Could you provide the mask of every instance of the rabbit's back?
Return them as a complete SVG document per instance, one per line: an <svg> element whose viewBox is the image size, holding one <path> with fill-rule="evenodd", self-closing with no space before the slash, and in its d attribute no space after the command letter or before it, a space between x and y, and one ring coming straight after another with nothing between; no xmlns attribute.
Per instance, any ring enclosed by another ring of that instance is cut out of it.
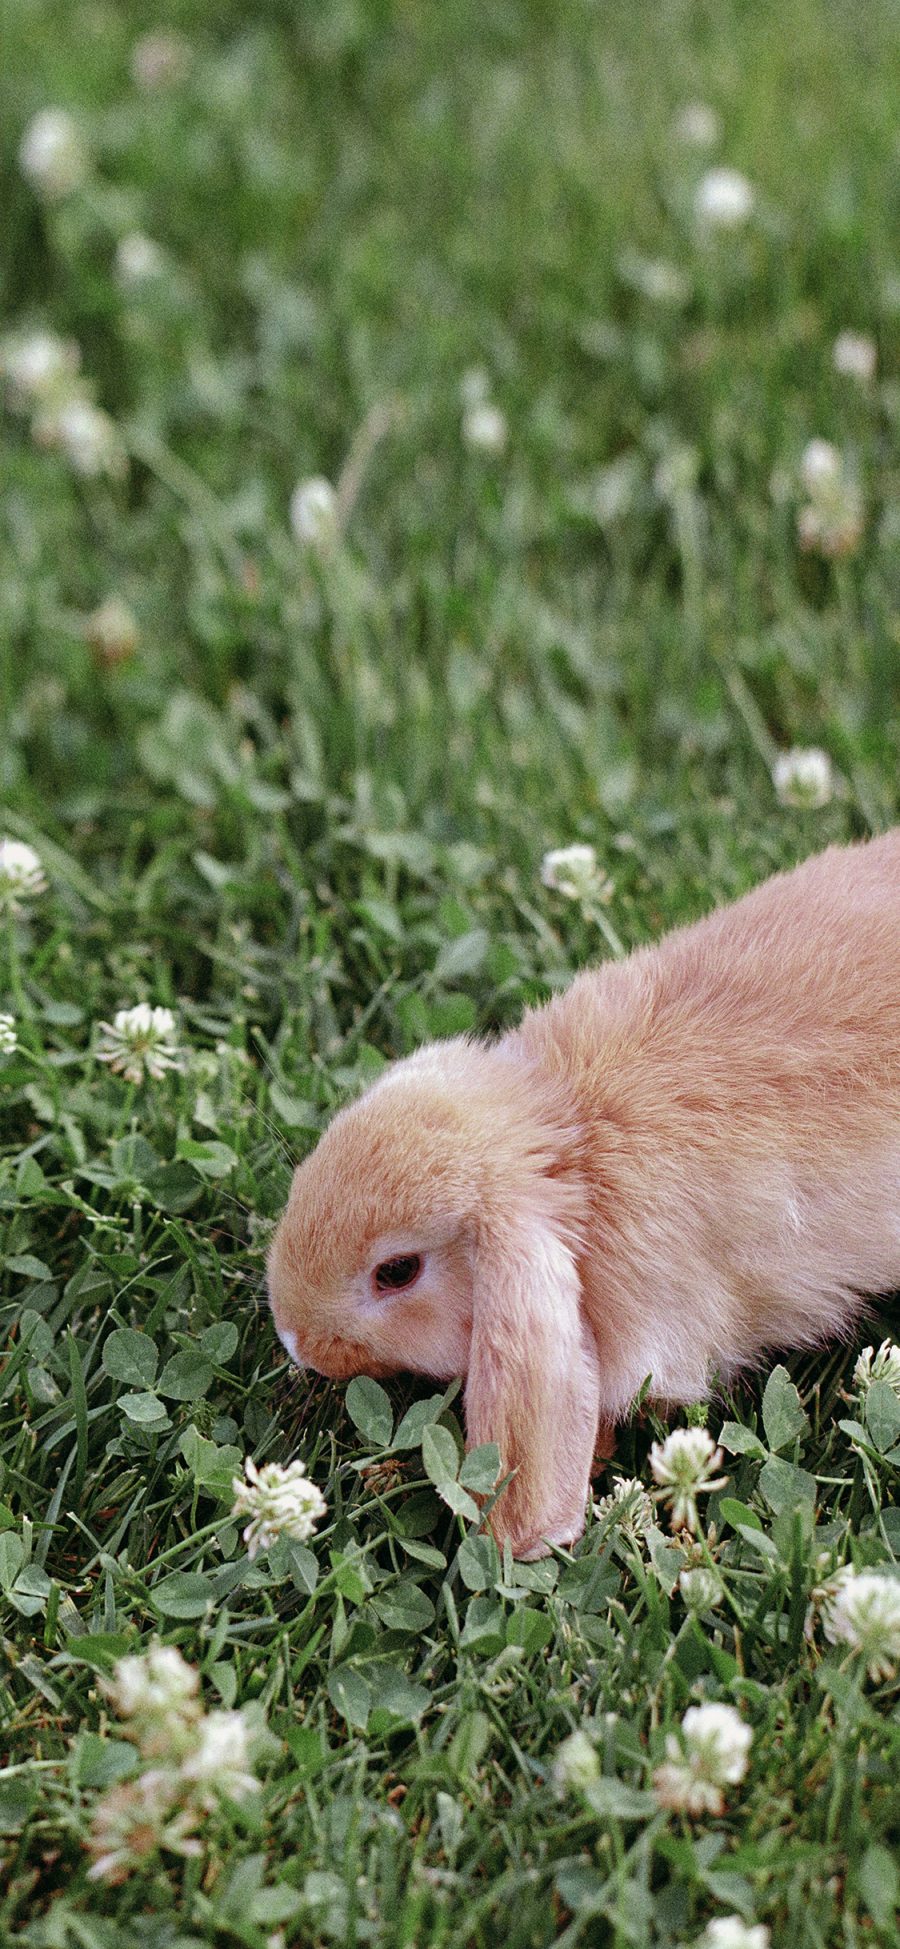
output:
<svg viewBox="0 0 900 1949"><path fill-rule="evenodd" d="M900 1082L900 830L863 845L828 849L792 871L772 878L740 899L619 962L586 972L545 1008L527 1018L519 1034L530 1055L566 1073L586 1115L640 1114L643 1087L652 1090L652 1116L659 1115L657 1092L661 1087L674 1111L680 1102L717 1104L749 1124L764 1107L754 1092L763 1091L769 1112L773 1088L805 1101L812 1113L815 1099L858 1085L863 1074L875 1094Z"/></svg>
<svg viewBox="0 0 900 1949"><path fill-rule="evenodd" d="M583 1273L614 1414L653 1370L654 1392L678 1400L704 1393L712 1365L729 1372L770 1347L803 1345L849 1330L867 1295L900 1287L900 832L865 844L829 850L626 961L581 975L567 992L526 1020L518 1034L531 1061L564 1078L579 1111L593 1217Z"/></svg>

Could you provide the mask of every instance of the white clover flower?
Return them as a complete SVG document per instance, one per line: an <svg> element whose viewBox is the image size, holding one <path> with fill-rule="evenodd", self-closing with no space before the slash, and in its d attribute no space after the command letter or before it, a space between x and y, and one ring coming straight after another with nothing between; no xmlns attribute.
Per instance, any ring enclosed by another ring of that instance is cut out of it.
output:
<svg viewBox="0 0 900 1949"><path fill-rule="evenodd" d="M817 1614L826 1630L835 1603L840 1592L848 1581L855 1575L852 1565L845 1565L835 1570L822 1582L813 1587L810 1594L811 1599L804 1625L804 1634L808 1641L813 1640L815 1619ZM818 1558L816 1566L817 1574L828 1563L827 1551Z"/></svg>
<svg viewBox="0 0 900 1949"><path fill-rule="evenodd" d="M870 336L850 330L845 330L838 335L833 346L832 359L834 370L842 376L849 377L862 383L868 383L874 378L877 365L877 350L875 342Z"/></svg>
<svg viewBox="0 0 900 1949"><path fill-rule="evenodd" d="M843 472L843 462L839 449L831 442L817 437L808 442L802 453L800 463L800 476L803 486L810 495L815 495L839 482Z"/></svg>
<svg viewBox="0 0 900 1949"><path fill-rule="evenodd" d="M652 1782L658 1803L669 1810L698 1816L704 1813L720 1814L724 1807L724 1796L721 1788L698 1778L691 1766L679 1755L653 1769ZM676 1741L673 1749L678 1752Z"/></svg>
<svg viewBox="0 0 900 1949"><path fill-rule="evenodd" d="M734 1915L711 1919L694 1949L770 1949L771 1935L767 1925L745 1923L741 1917Z"/></svg>
<svg viewBox="0 0 900 1949"><path fill-rule="evenodd" d="M121 238L117 245L115 255L115 269L120 284L126 289L136 289L160 277L165 268L166 261L164 252L154 240L139 232L133 232Z"/></svg>
<svg viewBox="0 0 900 1949"><path fill-rule="evenodd" d="M134 81L141 88L150 91L172 85L182 79L190 66L192 52L190 44L184 36L175 31L151 31L138 39L133 46L131 56L131 70Z"/></svg>
<svg viewBox="0 0 900 1949"><path fill-rule="evenodd" d="M679 1576L679 1588L687 1609L697 1613L709 1612L720 1602L723 1594L723 1583L716 1571L707 1565L699 1565L682 1571Z"/></svg>
<svg viewBox="0 0 900 1949"><path fill-rule="evenodd" d="M552 1777L554 1785L560 1794L570 1791L581 1791L592 1784L599 1776L600 1766L598 1755L593 1743L584 1730L575 1730L563 1740L557 1750L552 1769Z"/></svg>
<svg viewBox="0 0 900 1949"><path fill-rule="evenodd" d="M548 851L543 858L540 871L541 880L544 886L569 898L584 903L599 902L606 905L614 895L613 881L600 869L595 849L587 844L574 844L569 846Z"/></svg>
<svg viewBox="0 0 900 1949"><path fill-rule="evenodd" d="M128 1722L127 1729L145 1758L165 1758L177 1763L193 1741L202 1712L197 1671L186 1662L176 1647L153 1643L144 1655L126 1657L117 1661L110 1679L101 1681L102 1690L119 1718Z"/></svg>
<svg viewBox="0 0 900 1949"><path fill-rule="evenodd" d="M11 386L14 403L24 408L64 394L76 380L80 362L80 352L76 342L62 338L50 331L37 331L28 335L6 339L0 349L0 370Z"/></svg>
<svg viewBox="0 0 900 1949"><path fill-rule="evenodd" d="M508 436L507 420L501 409L488 399L474 401L465 407L462 420L462 435L464 442L471 450L494 454L501 454L506 447Z"/></svg>
<svg viewBox="0 0 900 1949"><path fill-rule="evenodd" d="M690 281L677 266L664 259L646 257L635 251L628 250L623 253L618 264L619 274L623 281L654 303L680 305L686 303L691 291Z"/></svg>
<svg viewBox="0 0 900 1949"><path fill-rule="evenodd" d="M13 1015L6 1013L0 1013L0 1055L8 1055L14 1053L18 1047L15 1019Z"/></svg>
<svg viewBox="0 0 900 1949"><path fill-rule="evenodd" d="M870 1346L863 1349L854 1367L853 1382L860 1396L864 1398L870 1385L876 1381L885 1382L900 1399L900 1346L885 1338L877 1352Z"/></svg>
<svg viewBox="0 0 900 1949"><path fill-rule="evenodd" d="M746 1774L754 1734L735 1708L725 1703L709 1702L686 1709L681 1728L685 1752L692 1764L723 1784L738 1784Z"/></svg>
<svg viewBox="0 0 900 1949"><path fill-rule="evenodd" d="M250 1769L249 1749L250 1733L242 1711L220 1710L206 1715L199 1724L197 1742L181 1764L180 1777L190 1788L199 1789L198 1798L207 1806L213 1804L216 1795L222 1793L233 1799L239 1799L259 1789L259 1782Z"/></svg>
<svg viewBox="0 0 900 1949"><path fill-rule="evenodd" d="M602 1521L612 1517L620 1530L635 1541L640 1541L654 1521L653 1507L650 1495L638 1479L622 1477L616 1481L611 1492L593 1503L593 1514L597 1520Z"/></svg>
<svg viewBox="0 0 900 1949"><path fill-rule="evenodd" d="M37 418L34 424L34 436L40 445L60 449L76 473L85 478L95 478L103 475L120 476L127 470L127 458L119 430L111 416L85 396L74 394Z"/></svg>
<svg viewBox="0 0 900 1949"><path fill-rule="evenodd" d="M861 1656L871 1680L875 1683L895 1677L900 1658L900 1579L871 1572L850 1572L841 1581L833 1600L823 1612L823 1624L826 1637L832 1643L846 1643Z"/></svg>
<svg viewBox="0 0 900 1949"><path fill-rule="evenodd" d="M483 367L472 367L464 373L460 382L460 396L464 407L473 407L487 401L490 395L490 376Z"/></svg>
<svg viewBox="0 0 900 1949"><path fill-rule="evenodd" d="M101 1681L101 1686L119 1719L133 1719L138 1723L152 1723L175 1715L178 1719L198 1717L201 1682L193 1664L188 1664L175 1645L158 1645L155 1640L145 1652L128 1659L116 1659L112 1677Z"/></svg>
<svg viewBox="0 0 900 1949"><path fill-rule="evenodd" d="M756 200L753 186L741 172L729 167L720 167L708 171L700 180L694 197L694 212L698 223L705 229L735 230L743 226L752 214Z"/></svg>
<svg viewBox="0 0 900 1949"><path fill-rule="evenodd" d="M650 1466L655 1481L661 1485L657 1496L670 1507L670 1523L673 1528L686 1527L695 1531L698 1526L697 1496L701 1493L709 1493L724 1487L728 1477L715 1477L715 1470L721 1466L724 1456L704 1427L691 1427L674 1430L662 1443L653 1443L650 1454Z"/></svg>
<svg viewBox="0 0 900 1949"><path fill-rule="evenodd" d="M97 1805L88 1845L95 1858L90 1877L115 1882L163 1847L182 1853L197 1853L197 1844L188 1839L203 1812L212 1811L220 1794L238 1800L259 1787L249 1759L250 1730L240 1711L203 1712L197 1671L186 1662L176 1648L153 1643L145 1655L119 1659L109 1680L102 1681L103 1691L144 1759L162 1763L142 1773L137 1781L109 1792Z"/></svg>
<svg viewBox="0 0 900 1949"><path fill-rule="evenodd" d="M677 114L674 125L674 132L677 139L687 146L699 149L708 149L718 146L722 136L722 125L720 116L713 107L700 101L694 101L684 105Z"/></svg>
<svg viewBox="0 0 900 1949"><path fill-rule="evenodd" d="M184 1856L196 1856L202 1852L199 1840L189 1838L200 1817L200 1808L184 1803L178 1774L151 1769L132 1781L110 1789L96 1802L86 1846L94 1858L87 1878L118 1885L162 1849Z"/></svg>
<svg viewBox="0 0 900 1949"><path fill-rule="evenodd" d="M118 1715L125 1718L153 1716L172 1711L181 1711L199 1695L199 1677L196 1669L189 1665L177 1647L153 1643L145 1654L124 1657L116 1662L111 1679L103 1682L103 1688Z"/></svg>
<svg viewBox="0 0 900 1949"><path fill-rule="evenodd" d="M312 1535L327 1506L319 1487L308 1479L304 1462L297 1460L285 1466L270 1462L259 1469L250 1457L245 1463L245 1478L233 1478L234 1502L232 1513L235 1518L250 1517L242 1536L252 1560L260 1549L267 1549L282 1535L302 1543Z"/></svg>
<svg viewBox="0 0 900 1949"><path fill-rule="evenodd" d="M848 481L843 484L841 492L829 501L810 502L802 507L797 514L797 535L802 550L819 553L827 559L837 559L851 554L857 549L863 533L863 509L859 490L854 483Z"/></svg>
<svg viewBox="0 0 900 1949"><path fill-rule="evenodd" d="M119 596L111 595L85 619L85 637L96 653L99 661L109 667L126 660L134 653L139 635L137 621L129 605Z"/></svg>
<svg viewBox="0 0 900 1949"><path fill-rule="evenodd" d="M797 532L801 547L819 552L828 559L850 554L858 546L863 530L863 503L858 485L847 473L841 453L831 442L817 438L808 443L801 457L799 471L802 485L810 499L797 513Z"/></svg>
<svg viewBox="0 0 900 1949"><path fill-rule="evenodd" d="M87 177L88 157L77 123L66 110L50 107L37 113L29 123L22 137L19 152L19 162L22 173L36 191L49 200L61 199L80 187Z"/></svg>
<svg viewBox="0 0 900 1949"><path fill-rule="evenodd" d="M47 882L39 854L29 845L11 838L1 838L0 843L0 911L5 907L13 912L21 911L21 902L37 896L46 890Z"/></svg>
<svg viewBox="0 0 900 1949"><path fill-rule="evenodd" d="M290 499L290 523L296 539L307 546L321 547L333 542L338 532L338 504L335 489L329 481L322 477L312 477L298 484Z"/></svg>
<svg viewBox="0 0 900 1949"><path fill-rule="evenodd" d="M830 802L834 791L834 778L830 758L822 749L813 748L794 748L777 756L772 771L773 784L779 801L784 806L818 810Z"/></svg>
<svg viewBox="0 0 900 1949"><path fill-rule="evenodd" d="M113 1071L121 1072L126 1081L137 1084L143 1081L145 1073L155 1080L160 1080L166 1071L181 1067L182 1056L175 1043L175 1017L170 1009L141 1003L131 1008L117 1011L112 1024L100 1022L101 1038L96 1051L97 1059L109 1063Z"/></svg>
<svg viewBox="0 0 900 1949"><path fill-rule="evenodd" d="M725 1704L708 1703L688 1708L683 1717L680 1733L667 1735L666 1744L667 1761L653 1772L653 1783L660 1805L691 1814L720 1814L724 1806L724 1787L741 1782L746 1772L753 1735L734 1708Z"/></svg>

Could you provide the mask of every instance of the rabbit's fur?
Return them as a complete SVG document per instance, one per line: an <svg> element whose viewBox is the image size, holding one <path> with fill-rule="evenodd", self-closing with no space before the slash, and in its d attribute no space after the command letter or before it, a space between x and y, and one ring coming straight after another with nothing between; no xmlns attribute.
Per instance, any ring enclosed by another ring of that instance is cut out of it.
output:
<svg viewBox="0 0 900 1949"><path fill-rule="evenodd" d="M410 1370L443 1379L464 1373L468 1443L498 1442L511 1481L490 1518L496 1535L524 1557L581 1534L593 1454L649 1376L651 1397L673 1404L704 1397L714 1373L727 1377L771 1349L799 1348L849 1334L868 1296L900 1285L900 830L863 845L831 849L622 962L582 973L566 991L491 1046L460 1039L429 1046L388 1070L361 1098L340 1113L297 1173L268 1261L276 1328L295 1359L335 1378ZM415 1254L422 1268L409 1290L377 1292L375 1266Z"/></svg>

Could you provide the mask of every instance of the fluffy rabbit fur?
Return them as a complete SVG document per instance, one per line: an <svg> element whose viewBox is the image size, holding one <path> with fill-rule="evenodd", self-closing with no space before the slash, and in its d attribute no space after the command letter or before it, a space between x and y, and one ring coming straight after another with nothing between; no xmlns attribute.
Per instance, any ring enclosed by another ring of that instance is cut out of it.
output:
<svg viewBox="0 0 900 1949"><path fill-rule="evenodd" d="M525 1558L580 1536L593 1457L650 1375L652 1397L672 1404L704 1397L714 1373L727 1377L771 1349L804 1347L850 1332L867 1296L900 1287L900 830L863 845L831 849L654 946L588 973L492 1046L460 1039L427 1047L393 1067L337 1118L298 1171L268 1259L270 1296L278 1333L294 1359L334 1378L410 1370L442 1379L464 1373L468 1442L496 1441L512 1480L490 1517L495 1534ZM379 1291L374 1269L400 1257L421 1261L406 1290Z"/></svg>

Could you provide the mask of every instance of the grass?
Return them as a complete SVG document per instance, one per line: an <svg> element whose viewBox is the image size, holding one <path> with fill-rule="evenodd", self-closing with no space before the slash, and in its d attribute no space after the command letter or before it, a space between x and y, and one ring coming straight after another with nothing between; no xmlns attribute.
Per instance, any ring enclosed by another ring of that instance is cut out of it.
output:
<svg viewBox="0 0 900 1949"><path fill-rule="evenodd" d="M811 1592L836 1562L891 1566L900 1556L892 1413L851 1404L853 1348L803 1360L709 1407L713 1432L729 1420L728 1488L709 1503L721 1594L696 1616L677 1583L686 1558L661 1514L647 1546L598 1519L573 1555L512 1567L451 1508L427 1424L460 1439L459 1395L412 1384L345 1389L291 1379L263 1304L264 1249L291 1172L337 1104L385 1062L433 1035L504 1025L606 948L590 916L539 884L547 847L588 840L616 885L608 918L630 948L827 842L881 829L898 816L898 250L894 7L661 1L655 9L577 0L389 6L385 0L167 6L162 23L187 37L185 72L150 92L131 78L131 47L148 22L133 0L7 0L3 75L4 329L70 336L131 457L125 478L80 480L7 400L0 621L3 831L38 848L50 886L6 926L0 1006L17 1016L20 1050L1 1061L0 1421L0 1931L37 1949L344 1944L389 1948L693 1943L713 1916L739 1914L797 1949L897 1941L898 1693L805 1625ZM155 1633L202 1669L205 1703L242 1709L255 1733L262 1792L209 1813L198 1857L152 1854L116 1887L86 1878L94 1806L136 1763L99 1681ZM649 1778L685 1708L706 1697L737 1705L754 1734L749 1772L720 1815L690 1819L658 1808ZM330 1504L317 1538L248 1559L230 1515L232 1473L246 1456L304 1459ZM798 459L815 435L835 441L861 485L866 519L858 549L835 561L797 547ZM185 1067L134 1087L96 1061L97 1024L140 999L176 1009ZM75 113L92 160L86 183L55 203L22 179L16 153L29 118L50 102ZM703 169L723 159L755 184L756 213L741 232L698 238L691 203ZM815 812L779 803L770 766L790 746L823 746L836 770L832 799ZM289 530L290 491L310 474L338 483L342 530L331 546L301 547ZM472 451L460 437L461 381L481 367L509 426L503 452ZM595 1740L604 1777L586 1792L553 1785L556 1748L579 1726ZM833 371L832 342L848 326L878 341L879 378L863 385ZM129 287L115 269L116 242L138 230L165 249L165 274ZM117 660L98 651L92 613L114 594L133 611L137 642ZM693 98L718 109L723 140L703 155L673 135L674 117ZM623 1429L615 1469L647 1480L652 1416ZM645 259L674 265L684 286L669 302L647 296Z"/></svg>

